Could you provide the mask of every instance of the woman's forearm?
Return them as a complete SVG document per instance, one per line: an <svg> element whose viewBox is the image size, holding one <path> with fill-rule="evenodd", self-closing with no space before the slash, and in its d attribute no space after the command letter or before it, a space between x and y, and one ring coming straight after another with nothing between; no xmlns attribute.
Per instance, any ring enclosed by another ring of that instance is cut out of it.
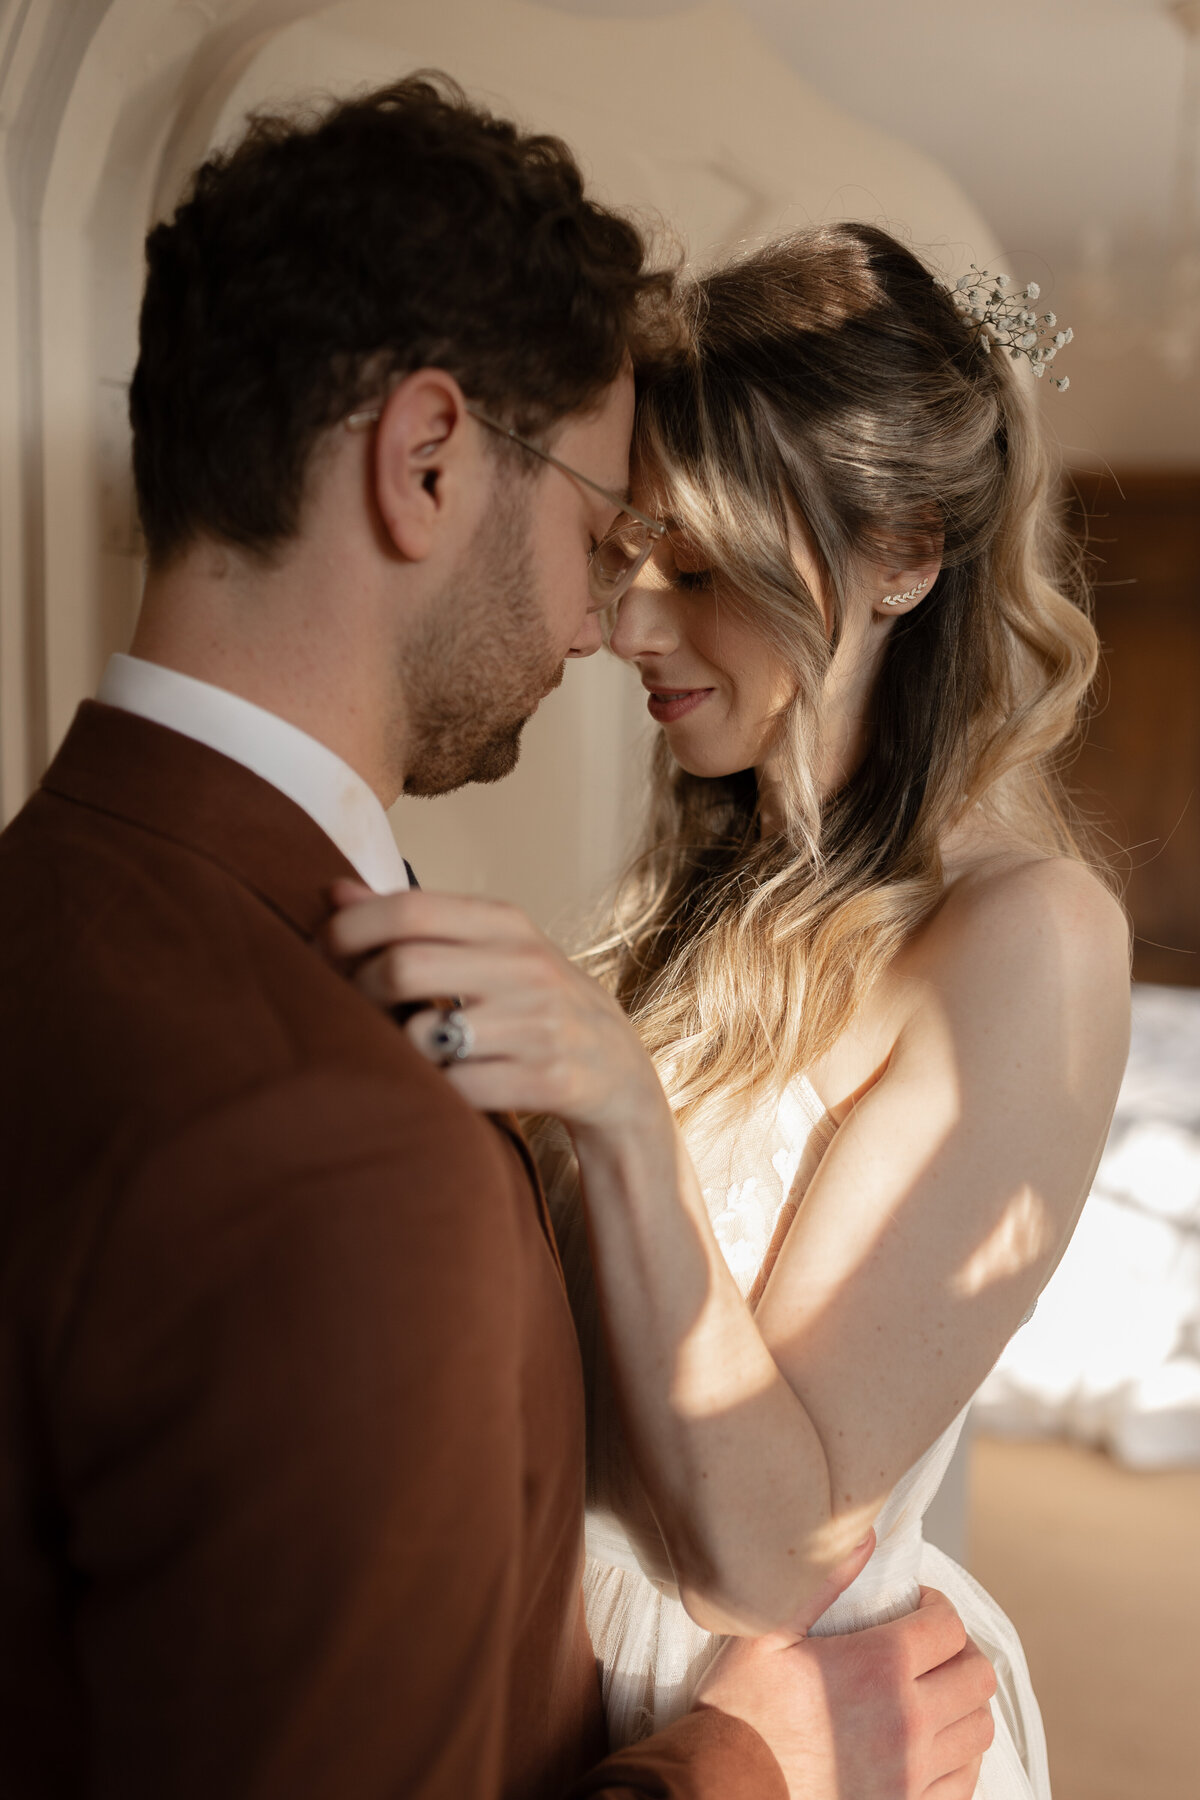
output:
<svg viewBox="0 0 1200 1800"><path fill-rule="evenodd" d="M710 1630L751 1635L788 1626L869 1527L871 1518L838 1518L831 1504L827 1455L811 1419L775 1362L729 1272L709 1224L695 1173L665 1105L649 1104L619 1133L575 1130L576 1147L611 1361L631 1449L657 1516L685 1603L695 1619Z"/></svg>

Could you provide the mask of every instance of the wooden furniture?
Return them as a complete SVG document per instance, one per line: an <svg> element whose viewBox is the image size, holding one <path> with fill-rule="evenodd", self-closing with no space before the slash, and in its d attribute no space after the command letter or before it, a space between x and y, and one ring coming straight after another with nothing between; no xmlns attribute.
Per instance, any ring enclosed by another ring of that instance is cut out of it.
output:
<svg viewBox="0 0 1200 1800"><path fill-rule="evenodd" d="M1170 984L1200 985L1200 472L1073 474L1070 517L1087 546L1104 662L1086 740L1069 783L1085 811L1107 835L1135 928L1134 978Z"/></svg>

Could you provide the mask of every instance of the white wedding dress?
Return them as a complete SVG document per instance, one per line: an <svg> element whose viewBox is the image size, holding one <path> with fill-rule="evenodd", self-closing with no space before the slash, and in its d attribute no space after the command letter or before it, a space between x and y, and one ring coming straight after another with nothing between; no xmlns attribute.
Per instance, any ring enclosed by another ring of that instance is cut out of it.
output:
<svg viewBox="0 0 1200 1800"><path fill-rule="evenodd" d="M723 1642L694 1624L680 1603L664 1546L624 1446L606 1371L578 1187L565 1139L547 1134L539 1149L584 1354L589 1410L589 1469L585 1591L588 1625L598 1660L612 1745L628 1745L686 1712L698 1681ZM922 1519L945 1474L966 1414L954 1421L893 1490L876 1523L878 1547L866 1569L814 1626L813 1635L849 1632L898 1617L916 1607L920 1584L945 1592L996 1669L995 1741L985 1756L975 1800L1050 1800L1048 1768L1042 1723L1019 1639L1008 1617L970 1575L922 1537ZM778 1104L764 1103L705 1152L691 1146L715 1234L740 1291L754 1305L793 1216L836 1129L806 1077L790 1083Z"/></svg>

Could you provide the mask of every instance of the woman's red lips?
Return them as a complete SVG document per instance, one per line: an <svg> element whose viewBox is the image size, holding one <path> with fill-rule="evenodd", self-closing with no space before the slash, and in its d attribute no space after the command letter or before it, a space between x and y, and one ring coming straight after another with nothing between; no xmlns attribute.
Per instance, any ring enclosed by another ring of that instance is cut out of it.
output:
<svg viewBox="0 0 1200 1800"><path fill-rule="evenodd" d="M693 710L715 690L711 688L689 689L685 690L662 688L651 690L648 701L648 710L657 723L668 724L674 722Z"/></svg>

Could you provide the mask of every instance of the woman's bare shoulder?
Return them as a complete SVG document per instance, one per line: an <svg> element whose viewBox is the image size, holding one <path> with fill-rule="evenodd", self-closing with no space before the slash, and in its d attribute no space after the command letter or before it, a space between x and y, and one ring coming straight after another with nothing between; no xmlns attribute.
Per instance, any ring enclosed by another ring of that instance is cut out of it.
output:
<svg viewBox="0 0 1200 1800"><path fill-rule="evenodd" d="M959 939L1016 942L1036 956L1039 943L1076 956L1094 956L1107 966L1115 957L1124 976L1128 976L1129 924L1122 905L1100 876L1084 862L1069 857L1035 854L1001 843L960 862L950 873L944 901L929 924L928 941L957 949Z"/></svg>
<svg viewBox="0 0 1200 1800"><path fill-rule="evenodd" d="M1015 1009L1047 1015L1047 1001L1057 1001L1054 1012L1073 1021L1072 1035L1096 1029L1117 1042L1126 1030L1129 1002L1130 928L1122 905L1100 877L1084 863L1068 857L1036 855L1002 846L969 860L952 874L942 904L899 959L898 975L915 977L915 986L934 990L948 1010L1012 1018Z"/></svg>
<svg viewBox="0 0 1200 1800"><path fill-rule="evenodd" d="M1129 926L1123 907L1100 877L1081 862L995 841L980 843L952 862L943 901L901 950L854 1021L811 1078L837 1114L874 1083L904 1047L914 1049L949 1029L957 1044L1038 1031L1050 1021L1059 1029L1066 1018L1071 1039L1110 1046L1114 1064L1124 1060L1129 1008Z"/></svg>

